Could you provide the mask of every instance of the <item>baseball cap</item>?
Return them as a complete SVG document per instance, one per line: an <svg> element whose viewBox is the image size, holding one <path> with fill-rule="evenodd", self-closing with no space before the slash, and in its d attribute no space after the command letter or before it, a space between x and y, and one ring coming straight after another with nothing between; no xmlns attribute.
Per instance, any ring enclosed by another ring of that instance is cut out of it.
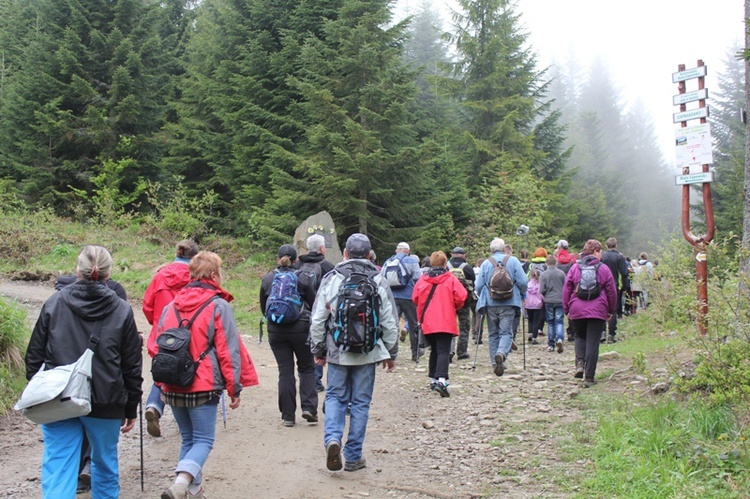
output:
<svg viewBox="0 0 750 499"><path fill-rule="evenodd" d="M284 256L288 256L293 261L297 259L297 251L293 246L288 244L283 244L279 249L277 254L278 258L282 258Z"/></svg>
<svg viewBox="0 0 750 499"><path fill-rule="evenodd" d="M450 252L453 254L464 254L467 252L461 247L457 246L453 248L454 249Z"/></svg>
<svg viewBox="0 0 750 499"><path fill-rule="evenodd" d="M366 235L359 233L353 233L347 240L345 248L350 258L356 258L363 259L368 258L371 248L370 240Z"/></svg>
<svg viewBox="0 0 750 499"><path fill-rule="evenodd" d="M406 242L399 242L396 249L404 249L410 251L410 247L408 243Z"/></svg>
<svg viewBox="0 0 750 499"><path fill-rule="evenodd" d="M568 249L569 246L567 241L562 239L558 241L557 246L562 248L564 249Z"/></svg>

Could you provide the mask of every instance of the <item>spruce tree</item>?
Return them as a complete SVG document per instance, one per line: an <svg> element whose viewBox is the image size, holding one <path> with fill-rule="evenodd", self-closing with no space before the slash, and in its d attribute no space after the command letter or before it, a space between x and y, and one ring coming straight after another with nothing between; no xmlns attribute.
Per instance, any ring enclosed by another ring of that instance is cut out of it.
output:
<svg viewBox="0 0 750 499"><path fill-rule="evenodd" d="M153 174L154 162L149 140L162 126L166 100L159 90L163 80L159 62L162 44L154 27L153 9L158 9L158 5L150 6L142 0L122 0L115 2L56 0L40 0L28 6L33 17L23 14L34 23L27 25L26 46L17 61L17 70L9 77L4 92L0 120L0 134L5 144L0 161L1 174L14 179L24 186L28 199L69 209L74 190L90 191L94 186L89 179L100 173L103 162L125 160L128 168L122 171L121 189L135 190L141 176Z"/></svg>
<svg viewBox="0 0 750 499"><path fill-rule="evenodd" d="M473 235L478 241L499 234L514 233L519 224L533 225L533 237L543 239L560 230L559 221L552 214L561 209L566 187L565 165L569 151L563 147L563 129L559 123L560 115L551 108L547 94L549 90L544 71L536 69L536 56L527 45L527 35L521 31L519 18L509 0L458 0L459 9L453 13L452 39L457 53L457 59L453 66L453 77L459 82L457 98L461 101L464 118L463 148L466 152L463 161L472 196L476 201ZM541 192L544 199L529 199ZM497 207L498 200L505 205Z"/></svg>
<svg viewBox="0 0 750 499"><path fill-rule="evenodd" d="M403 63L402 55L406 24L391 25L390 2L381 0L356 0L343 3L336 19L325 23L322 36L309 37L302 51L303 70L293 82L303 97L299 110L300 119L306 124L306 145L296 164L309 186L308 198L328 209L343 233L359 231L370 235L376 247L394 247L399 240L409 240L417 234L431 214L429 172L423 167L415 134L414 120L408 109L415 94L414 75ZM290 198L282 198L286 204L295 202Z"/></svg>
<svg viewBox="0 0 750 499"><path fill-rule="evenodd" d="M715 143L713 168L715 172L715 180L711 185L715 222L717 234L727 236L730 232L741 237L743 226L743 195L745 152L745 135L744 126L739 115L739 110L744 106L745 98L744 68L743 61L735 56L740 49L735 49L727 54L723 62L723 69L718 76L718 88L712 93L711 130Z"/></svg>

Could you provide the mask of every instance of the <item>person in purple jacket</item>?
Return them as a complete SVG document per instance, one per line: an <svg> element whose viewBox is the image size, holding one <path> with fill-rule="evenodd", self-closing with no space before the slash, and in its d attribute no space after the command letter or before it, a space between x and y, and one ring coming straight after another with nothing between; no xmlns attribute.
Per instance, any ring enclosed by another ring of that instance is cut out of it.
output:
<svg viewBox="0 0 750 499"><path fill-rule="evenodd" d="M587 241L583 248L581 261L573 265L567 275L563 290L563 308L565 313L569 318L575 332L576 378L584 377L584 387L591 387L595 382L595 375L599 351L600 338L610 316L616 311L617 299L617 287L610 269L600 262L602 254L602 245L599 241L592 239ZM589 293L588 299L581 298L584 293L578 293L582 275L581 267L586 268L592 265L595 269L599 293Z"/></svg>

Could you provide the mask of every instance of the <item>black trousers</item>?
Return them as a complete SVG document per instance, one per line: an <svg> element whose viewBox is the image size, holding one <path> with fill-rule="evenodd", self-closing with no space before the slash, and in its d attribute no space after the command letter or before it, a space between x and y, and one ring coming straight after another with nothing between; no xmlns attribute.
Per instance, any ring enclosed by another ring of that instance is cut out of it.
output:
<svg viewBox="0 0 750 499"><path fill-rule="evenodd" d="M314 369L314 362L308 340L308 333L268 332L268 341L277 362L279 374L278 387L278 403L283 421L295 421L297 394L295 372L295 356L299 377L300 403L302 410L317 414L318 396L315 386L316 379Z"/></svg>
<svg viewBox="0 0 750 499"><path fill-rule="evenodd" d="M418 321L416 306L411 299L406 299L396 298L395 300L399 316L403 313L405 319L408 325L409 329L410 344L412 353L412 360L417 360L418 350L424 346L420 337L422 336Z"/></svg>
<svg viewBox="0 0 750 499"><path fill-rule="evenodd" d="M448 373L449 369L451 345L454 336L450 333L432 333L423 335L430 346L430 352L428 370L429 377L434 379L441 378L449 379Z"/></svg>
<svg viewBox="0 0 750 499"><path fill-rule="evenodd" d="M606 321L599 319L575 319L577 320L569 320L575 332L575 350L576 362L584 360L584 377L587 379L594 379L597 365L601 335L606 326Z"/></svg>

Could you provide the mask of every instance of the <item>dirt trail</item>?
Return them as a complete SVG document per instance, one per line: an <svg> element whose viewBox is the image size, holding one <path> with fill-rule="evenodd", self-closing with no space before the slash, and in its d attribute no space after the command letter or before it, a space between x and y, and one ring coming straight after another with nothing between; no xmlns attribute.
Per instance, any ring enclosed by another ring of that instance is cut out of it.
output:
<svg viewBox="0 0 750 499"><path fill-rule="evenodd" d="M571 343L562 355L547 352L545 343L526 348L527 370L523 370L522 349L510 356L507 373L500 379L492 374L486 344L479 347L476 371L471 368L474 359L451 365L451 397L443 399L428 390L425 357L418 366L408 360L400 363L395 373L378 372L364 452L369 467L354 473L331 473L326 470L321 425L309 426L300 419L294 428L282 427L276 400L277 371L274 359L266 341L258 345L256 337L245 336L245 342L259 372L261 385L244 391L240 409L227 412L226 429L219 418L215 445L204 471L206 494L215 499L238 497L290 498L369 497L444 498L485 496L511 498L568 497L556 490L548 480L538 479L556 471L570 475L581 470L586 463L561 463L560 442L570 436L561 432L562 424L580 417L573 403L580 386L572 376L573 356ZM138 428L120 438L121 498L156 497L170 483L181 440L169 409L162 420L163 438L153 438L144 431L145 491L141 493ZM15 413L0 422L0 497L40 497L39 471L43 449L40 429ZM43 302L53 291L51 287L0 281L0 294L15 298L29 310L29 323L33 324ZM137 302L132 303L140 331L150 330ZM144 393L150 388L149 359L144 349Z"/></svg>

